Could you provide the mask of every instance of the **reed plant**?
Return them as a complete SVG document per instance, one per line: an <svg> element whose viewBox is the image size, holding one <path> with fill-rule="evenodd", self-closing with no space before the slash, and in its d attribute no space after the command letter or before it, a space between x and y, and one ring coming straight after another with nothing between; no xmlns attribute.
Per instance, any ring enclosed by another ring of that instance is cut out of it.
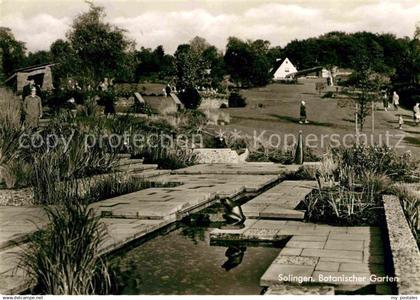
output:
<svg viewBox="0 0 420 300"><path fill-rule="evenodd" d="M87 204L73 199L73 201L65 201L60 205L52 207L45 207L49 223L48 228L40 230L32 236L26 246L22 247L18 267L22 269L34 284L34 293L58 295L82 295L107 294L111 286L111 281L106 261L101 256L101 247L106 235L106 229L99 217L95 215L93 210L89 208Z"/></svg>

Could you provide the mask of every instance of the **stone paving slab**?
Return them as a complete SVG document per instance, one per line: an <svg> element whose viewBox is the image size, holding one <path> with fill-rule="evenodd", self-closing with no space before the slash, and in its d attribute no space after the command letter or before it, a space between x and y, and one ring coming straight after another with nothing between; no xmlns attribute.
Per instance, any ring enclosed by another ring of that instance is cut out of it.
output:
<svg viewBox="0 0 420 300"><path fill-rule="evenodd" d="M274 285L269 287L264 295L295 295L293 296L300 295L334 295L334 287L330 286L315 286L309 285L307 286L303 285L289 284L283 283L280 285Z"/></svg>
<svg viewBox="0 0 420 300"><path fill-rule="evenodd" d="M315 268L314 266L298 265L292 265L272 263L260 279L260 286L270 286L274 284L278 284L282 282L293 282L298 280L289 279L289 276L293 278L298 277L304 277L308 278L307 282L309 282ZM285 277L285 279L282 278Z"/></svg>
<svg viewBox="0 0 420 300"><path fill-rule="evenodd" d="M229 189L235 190L239 187L244 188L246 192L256 192L279 179L280 175L251 175L213 174L193 175L195 176L175 174L177 175L166 175L154 177L153 181L162 183L173 182L184 183L186 189L187 188L194 189L194 186L190 186L193 184L197 184L202 186L209 185L214 185L215 190L221 186L225 189ZM181 188L182 186L176 187Z"/></svg>
<svg viewBox="0 0 420 300"><path fill-rule="evenodd" d="M141 179L146 179L153 178L158 176L170 174L171 170L155 170L151 169L153 170L144 170L143 172L131 174L131 177Z"/></svg>
<svg viewBox="0 0 420 300"><path fill-rule="evenodd" d="M159 167L158 166L157 164L149 164L137 163L133 163L131 164L118 166L117 169L118 171L125 172L141 172L147 170L155 170Z"/></svg>
<svg viewBox="0 0 420 300"><path fill-rule="evenodd" d="M310 181L284 181L273 187L242 205L242 208L245 215L250 218L254 218L285 219L290 219L303 220L304 216L304 212L295 209L313 189L316 185L316 182Z"/></svg>
<svg viewBox="0 0 420 300"><path fill-rule="evenodd" d="M21 207L3 206L0 210L0 222L1 226L0 231L0 250L15 243L19 243L24 241L28 235L33 233L42 227L46 225L46 215L42 208L36 207Z"/></svg>
<svg viewBox="0 0 420 300"><path fill-rule="evenodd" d="M130 219L108 218L102 218L101 221L106 225L107 231L107 236L104 242L101 246L102 250L104 253L115 250L123 246L129 242L142 237L143 236L167 225L173 221L171 220L144 220Z"/></svg>
<svg viewBox="0 0 420 300"><path fill-rule="evenodd" d="M369 278L371 274L378 276L383 276L385 272L383 255L378 255L372 250L383 248L380 229L375 227L344 227L314 224L297 221L258 220L253 223L247 224L245 228L238 230L231 230L227 235L222 229L212 232L210 238L214 240L250 240L277 241L292 236L286 245L261 278L260 283L263 287L278 284L283 281L290 281L288 277L299 276L307 276L311 282L334 285L344 290L348 290L361 287L372 283ZM350 281L340 282L340 277L347 277L354 276L358 282ZM279 280L279 276L287 278Z"/></svg>
<svg viewBox="0 0 420 300"><path fill-rule="evenodd" d="M260 195L256 197L247 203L253 203L275 205L287 209L295 209L298 205L316 186L316 182L312 181L282 181L281 183L271 188Z"/></svg>
<svg viewBox="0 0 420 300"><path fill-rule="evenodd" d="M283 174L286 172L291 172L296 171L300 167L296 165L287 166L279 164L253 163L240 163L236 164L201 164L173 171L173 174L239 174L266 175L272 175Z"/></svg>

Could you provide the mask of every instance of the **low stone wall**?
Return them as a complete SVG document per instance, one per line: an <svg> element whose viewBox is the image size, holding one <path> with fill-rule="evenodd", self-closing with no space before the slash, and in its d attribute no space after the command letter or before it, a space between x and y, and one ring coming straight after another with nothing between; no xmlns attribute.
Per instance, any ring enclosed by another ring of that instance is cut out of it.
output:
<svg viewBox="0 0 420 300"><path fill-rule="evenodd" d="M386 220L394 268L396 277L400 280L397 284L399 294L404 295L413 295L420 294L420 253L416 241L413 236L405 216L398 197L390 195L385 195L383 198Z"/></svg>

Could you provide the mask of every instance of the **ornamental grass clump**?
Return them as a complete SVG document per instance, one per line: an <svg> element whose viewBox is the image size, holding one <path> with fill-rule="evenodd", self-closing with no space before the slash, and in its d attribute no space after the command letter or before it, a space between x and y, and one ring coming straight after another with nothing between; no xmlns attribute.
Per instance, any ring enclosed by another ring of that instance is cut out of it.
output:
<svg viewBox="0 0 420 300"><path fill-rule="evenodd" d="M85 203L78 201L69 201L53 208L45 208L49 223L48 228L40 230L31 237L27 246L23 247L18 266L29 276L34 285L34 293L58 295L82 295L105 294L110 290L111 282L106 261L101 256L101 246L105 238L106 230L103 223Z"/></svg>

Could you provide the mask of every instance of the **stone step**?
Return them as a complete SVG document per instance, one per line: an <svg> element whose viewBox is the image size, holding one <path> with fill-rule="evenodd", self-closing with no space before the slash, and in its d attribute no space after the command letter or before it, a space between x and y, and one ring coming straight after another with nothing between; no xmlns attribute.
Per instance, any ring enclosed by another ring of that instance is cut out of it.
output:
<svg viewBox="0 0 420 300"><path fill-rule="evenodd" d="M141 164L143 163L143 159L133 159L125 157L121 158L118 162L118 165L121 166L129 165L134 164Z"/></svg>
<svg viewBox="0 0 420 300"><path fill-rule="evenodd" d="M305 215L305 211L286 209L280 207L275 205L269 205L269 206L257 214L252 214L246 215L250 218L265 219L291 220L303 220Z"/></svg>
<svg viewBox="0 0 420 300"><path fill-rule="evenodd" d="M300 202L304 200L307 195L312 192L313 189L316 188L316 181L282 181L281 183L275 186L248 202L254 204L259 204L276 205L285 209L294 209L298 206Z"/></svg>
<svg viewBox="0 0 420 300"><path fill-rule="evenodd" d="M319 286L305 285L301 285L287 284L285 283L281 285L273 285L268 288L264 295L335 295L334 287L330 286Z"/></svg>
<svg viewBox="0 0 420 300"><path fill-rule="evenodd" d="M119 171L126 172L141 172L147 170L155 170L159 167L158 166L157 164L147 164L139 163L135 163L133 164L125 165L117 167L118 172Z"/></svg>
<svg viewBox="0 0 420 300"><path fill-rule="evenodd" d="M159 169L154 170L150 169L152 170L146 170L142 172L132 174L131 177L141 179L148 179L159 176L163 175L167 175L171 173L171 170L157 170Z"/></svg>

